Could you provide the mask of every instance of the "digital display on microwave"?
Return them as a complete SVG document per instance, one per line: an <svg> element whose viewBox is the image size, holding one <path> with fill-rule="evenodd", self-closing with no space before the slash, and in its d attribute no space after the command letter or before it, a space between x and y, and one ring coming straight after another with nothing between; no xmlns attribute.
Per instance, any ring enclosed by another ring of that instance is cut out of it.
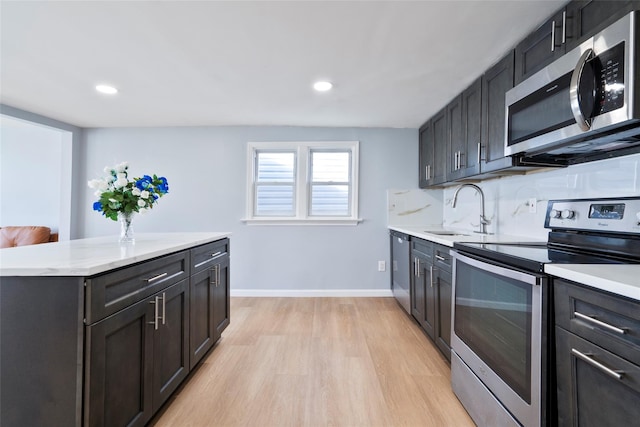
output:
<svg viewBox="0 0 640 427"><path fill-rule="evenodd" d="M597 219L622 220L624 215L625 204L591 204L588 217Z"/></svg>

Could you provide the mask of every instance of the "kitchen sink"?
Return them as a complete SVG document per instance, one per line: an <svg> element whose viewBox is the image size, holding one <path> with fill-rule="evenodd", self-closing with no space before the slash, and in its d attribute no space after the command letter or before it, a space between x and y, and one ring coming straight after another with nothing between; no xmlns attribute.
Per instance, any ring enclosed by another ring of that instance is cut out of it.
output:
<svg viewBox="0 0 640 427"><path fill-rule="evenodd" d="M459 232L442 230L426 230L425 233L437 235L448 236L469 236L469 234L467 234Z"/></svg>

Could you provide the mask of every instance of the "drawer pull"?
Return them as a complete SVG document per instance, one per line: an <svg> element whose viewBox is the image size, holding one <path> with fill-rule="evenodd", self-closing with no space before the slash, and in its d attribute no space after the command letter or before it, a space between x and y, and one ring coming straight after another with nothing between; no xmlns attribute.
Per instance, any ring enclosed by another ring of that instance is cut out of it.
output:
<svg viewBox="0 0 640 427"><path fill-rule="evenodd" d="M159 311L158 296L155 296L154 300L153 301L149 301L149 303L154 305L154 321L148 322L150 324L154 325L154 329L158 331L158 327L159 323L158 324L159 316Z"/></svg>
<svg viewBox="0 0 640 427"><path fill-rule="evenodd" d="M214 258L223 253L220 251L217 252L212 254L211 253L211 258L201 262L195 265L194 267L197 268L214 260Z"/></svg>
<svg viewBox="0 0 640 427"><path fill-rule="evenodd" d="M446 261L446 258L436 254L435 256L437 260L442 261Z"/></svg>
<svg viewBox="0 0 640 427"><path fill-rule="evenodd" d="M582 320L589 322L613 332L620 334L625 334L626 332L625 330L609 324L601 321L590 316L588 316L576 311L574 312L574 316Z"/></svg>
<svg viewBox="0 0 640 427"><path fill-rule="evenodd" d="M148 279L143 279L148 283L150 283L162 278L168 275L168 273L166 272L164 273L163 273Z"/></svg>
<svg viewBox="0 0 640 427"><path fill-rule="evenodd" d="M604 365L592 358L590 354L586 354L579 351L573 348L571 351L573 355L574 355L589 364L599 369L608 375L619 380L623 379L624 372L620 371L615 371Z"/></svg>

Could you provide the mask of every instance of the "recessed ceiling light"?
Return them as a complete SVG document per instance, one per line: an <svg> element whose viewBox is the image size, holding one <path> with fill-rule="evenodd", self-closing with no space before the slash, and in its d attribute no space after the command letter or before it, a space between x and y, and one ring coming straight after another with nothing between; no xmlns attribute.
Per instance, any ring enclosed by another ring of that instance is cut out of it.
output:
<svg viewBox="0 0 640 427"><path fill-rule="evenodd" d="M119 91L116 88L108 85L97 85L95 88L98 92L106 94L115 94Z"/></svg>
<svg viewBox="0 0 640 427"><path fill-rule="evenodd" d="M315 82L313 86L316 91L325 92L323 91L328 91L332 88L333 84L327 81L317 81L319 82Z"/></svg>

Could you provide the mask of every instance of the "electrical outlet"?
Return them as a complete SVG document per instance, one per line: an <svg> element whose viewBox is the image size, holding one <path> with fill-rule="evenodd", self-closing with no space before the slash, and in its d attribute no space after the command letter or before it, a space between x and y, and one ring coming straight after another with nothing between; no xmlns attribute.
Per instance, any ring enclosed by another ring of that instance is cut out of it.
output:
<svg viewBox="0 0 640 427"><path fill-rule="evenodd" d="M382 261L378 261L378 270L379 272L383 272L386 271L386 265L385 261L381 260Z"/></svg>
<svg viewBox="0 0 640 427"><path fill-rule="evenodd" d="M529 212L530 213L536 213L537 211L537 202L536 198L529 198L528 202Z"/></svg>

